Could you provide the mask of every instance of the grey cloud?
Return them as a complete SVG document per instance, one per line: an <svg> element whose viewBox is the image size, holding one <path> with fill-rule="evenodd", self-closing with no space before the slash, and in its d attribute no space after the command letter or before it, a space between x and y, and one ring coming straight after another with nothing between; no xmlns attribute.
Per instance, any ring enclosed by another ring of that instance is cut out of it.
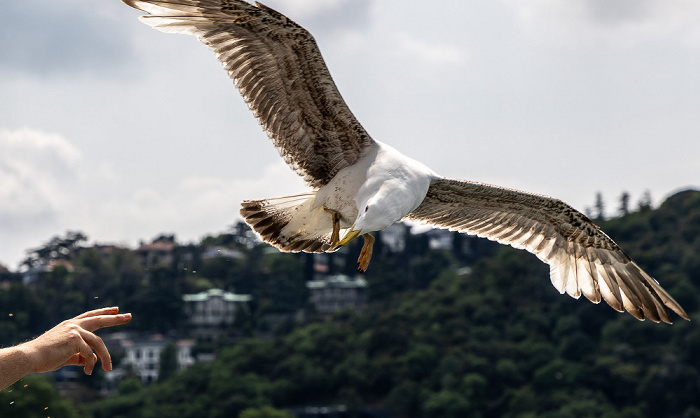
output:
<svg viewBox="0 0 700 418"><path fill-rule="evenodd" d="M263 3L282 13L303 26L307 29L315 36L327 36L335 32L349 29L356 30L366 28L370 25L370 12L371 6L374 0L342 0L336 4L314 8L312 13L307 8L304 13L292 3L286 0L270 0Z"/></svg>
<svg viewBox="0 0 700 418"><path fill-rule="evenodd" d="M331 32L348 29L356 30L366 28L370 25L370 12L371 0L347 0L340 3L338 7L329 10L321 15L315 16L311 23L319 30L323 32Z"/></svg>
<svg viewBox="0 0 700 418"><path fill-rule="evenodd" d="M7 72L29 74L36 76L61 75L80 75L93 72L110 73L122 67L132 55L130 43L123 41L128 38L126 25L120 25L118 21L110 19L107 13L114 5L72 0L60 1L32 0L5 0L0 18L0 69ZM99 13L91 8L100 7Z"/></svg>
<svg viewBox="0 0 700 418"><path fill-rule="evenodd" d="M647 19L653 12L653 0L617 0L613 1L607 0L586 0L584 3L590 19L599 23L609 25L617 25L621 24L632 23Z"/></svg>

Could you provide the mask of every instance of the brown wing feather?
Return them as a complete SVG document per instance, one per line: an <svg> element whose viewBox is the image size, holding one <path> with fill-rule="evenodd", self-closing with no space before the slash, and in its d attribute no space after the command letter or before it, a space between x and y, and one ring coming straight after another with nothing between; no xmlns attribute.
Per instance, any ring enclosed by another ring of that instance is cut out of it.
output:
<svg viewBox="0 0 700 418"><path fill-rule="evenodd" d="M288 164L300 174L313 187L319 187L329 182L337 172L357 161L373 141L350 111L337 89L313 37L303 28L283 15L256 2L257 7L244 1L230 0L122 0L128 5L151 14L141 18L144 22L162 31L194 35L213 50L249 106Z"/></svg>
<svg viewBox="0 0 700 418"><path fill-rule="evenodd" d="M685 319L689 319L688 315L672 297L651 277L635 264L619 246L583 214L557 199L474 182L444 179L434 181L421 205L405 218L483 237L533 253L550 266L550 277L553 284L561 293L565 292L577 299L582 294L595 303L603 299L618 311L626 310L640 320L648 318L656 322L672 322L666 306Z"/></svg>

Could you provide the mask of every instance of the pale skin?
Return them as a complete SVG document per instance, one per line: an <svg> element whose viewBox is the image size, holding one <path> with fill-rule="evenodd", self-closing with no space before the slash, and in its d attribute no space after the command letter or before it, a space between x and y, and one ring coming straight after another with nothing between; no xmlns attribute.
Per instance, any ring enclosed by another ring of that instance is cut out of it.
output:
<svg viewBox="0 0 700 418"><path fill-rule="evenodd" d="M119 314L119 307L109 307L86 312L73 318L62 322L35 339L12 347L0 349L0 390L4 389L28 374L53 371L66 366L82 366L86 374L91 375L99 355L104 371L112 371L111 357L102 339L93 333L101 328L125 324L131 320L131 314Z"/></svg>

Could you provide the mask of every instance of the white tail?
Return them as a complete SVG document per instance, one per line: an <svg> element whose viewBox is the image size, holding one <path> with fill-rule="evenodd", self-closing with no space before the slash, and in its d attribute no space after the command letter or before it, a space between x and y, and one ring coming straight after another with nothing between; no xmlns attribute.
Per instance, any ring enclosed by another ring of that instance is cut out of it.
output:
<svg viewBox="0 0 700 418"><path fill-rule="evenodd" d="M264 241L286 252L331 252L332 216L321 207L314 208L315 192L310 193L258 200L243 201L240 213L245 220Z"/></svg>

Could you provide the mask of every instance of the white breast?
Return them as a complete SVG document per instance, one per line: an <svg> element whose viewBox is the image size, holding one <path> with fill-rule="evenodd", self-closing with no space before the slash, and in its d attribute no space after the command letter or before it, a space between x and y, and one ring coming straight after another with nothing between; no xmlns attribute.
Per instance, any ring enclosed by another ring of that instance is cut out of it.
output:
<svg viewBox="0 0 700 418"><path fill-rule="evenodd" d="M340 171L329 183L318 190L315 204L341 213L341 225L344 229L356 223L365 232L380 230L385 228L402 218L417 207L425 197L432 178L436 176L434 172L424 165L404 155L387 145L378 141L375 147L355 164ZM366 211L368 204L372 210Z"/></svg>
<svg viewBox="0 0 700 418"><path fill-rule="evenodd" d="M355 229L361 228L365 232L381 230L401 219L416 208L423 200L430 185L431 179L437 175L423 164L404 155L387 145L379 143L378 152L368 168L365 182L361 186L355 198L355 202L358 212L358 216Z"/></svg>

